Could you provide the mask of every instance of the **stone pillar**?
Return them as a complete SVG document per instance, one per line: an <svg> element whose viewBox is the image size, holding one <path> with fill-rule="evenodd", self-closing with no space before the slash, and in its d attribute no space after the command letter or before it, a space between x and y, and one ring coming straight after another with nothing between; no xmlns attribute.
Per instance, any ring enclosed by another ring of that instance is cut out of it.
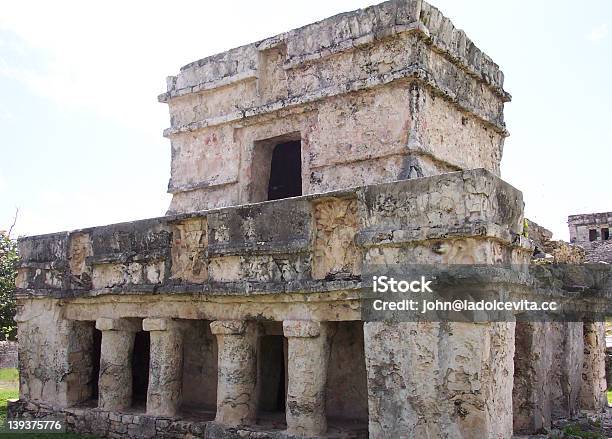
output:
<svg viewBox="0 0 612 439"><path fill-rule="evenodd" d="M121 319L99 318L96 322L96 328L102 332L99 383L99 389L98 408L109 410L120 410L130 407L132 402L132 361L135 333L140 330L141 325L139 319Z"/></svg>
<svg viewBox="0 0 612 439"><path fill-rule="evenodd" d="M550 373L552 361L552 351L549 346L551 326L549 322L516 321L515 331L514 379L513 388L513 426L515 434L536 434L550 429L551 423L550 390L548 377Z"/></svg>
<svg viewBox="0 0 612 439"><path fill-rule="evenodd" d="M216 422L229 426L247 425L255 423L257 404L256 384L257 380L257 342L258 335L257 324L253 322L228 320L211 322L211 331L217 337L218 349L218 377Z"/></svg>
<svg viewBox="0 0 612 439"><path fill-rule="evenodd" d="M512 438L512 388L514 341L514 322L475 323L461 322L364 322L364 342L368 381L369 438Z"/></svg>
<svg viewBox="0 0 612 439"><path fill-rule="evenodd" d="M286 410L287 434L301 436L317 436L327 431L326 408L326 394L327 370L330 352L329 343L329 326L325 323L310 321L283 321L284 336L288 338L288 364L287 368L288 380Z"/></svg>
<svg viewBox="0 0 612 439"><path fill-rule="evenodd" d="M181 402L182 388L183 348L183 336L181 324L175 320L160 318L148 318L143 320L143 330L150 332L150 361L146 411L149 415L173 417L177 414Z"/></svg>
<svg viewBox="0 0 612 439"><path fill-rule="evenodd" d="M552 351L552 364L548 375L551 403L551 416L553 420L575 417L579 410L579 397L582 380L581 376L584 352L583 327L583 322L550 322L551 330L547 345Z"/></svg>
<svg viewBox="0 0 612 439"><path fill-rule="evenodd" d="M612 347L606 347L606 376L607 388L608 390L612 390Z"/></svg>
<svg viewBox="0 0 612 439"><path fill-rule="evenodd" d="M604 322L585 322L583 328L584 352L582 374L582 380L579 399L581 409L601 411L607 406L606 386L605 355L605 326Z"/></svg>

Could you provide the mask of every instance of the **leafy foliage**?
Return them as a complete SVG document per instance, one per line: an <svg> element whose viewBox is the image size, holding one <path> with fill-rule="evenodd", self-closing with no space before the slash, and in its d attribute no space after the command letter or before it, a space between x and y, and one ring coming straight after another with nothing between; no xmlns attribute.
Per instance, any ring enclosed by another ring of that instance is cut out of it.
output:
<svg viewBox="0 0 612 439"><path fill-rule="evenodd" d="M17 273L16 267L18 258L16 241L10 238L7 234L0 232L0 340L16 340L16 325L14 321L15 311L15 302L13 293L15 286L15 280Z"/></svg>

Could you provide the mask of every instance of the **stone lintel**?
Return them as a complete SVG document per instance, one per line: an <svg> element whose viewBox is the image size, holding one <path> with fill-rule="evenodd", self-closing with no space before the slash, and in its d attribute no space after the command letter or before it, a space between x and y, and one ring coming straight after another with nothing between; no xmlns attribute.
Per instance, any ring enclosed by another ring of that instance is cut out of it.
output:
<svg viewBox="0 0 612 439"><path fill-rule="evenodd" d="M321 322L302 320L287 320L283 322L283 332L286 337L298 337L309 338L318 337L321 332Z"/></svg>
<svg viewBox="0 0 612 439"><path fill-rule="evenodd" d="M109 318L98 318L96 321L96 329L103 331L118 331L137 332L141 330L140 319L130 318L121 318L117 319Z"/></svg>
<svg viewBox="0 0 612 439"><path fill-rule="evenodd" d="M245 333L247 326L246 321L240 320L222 320L218 321L211 322L210 326L212 334L217 335L240 335Z"/></svg>

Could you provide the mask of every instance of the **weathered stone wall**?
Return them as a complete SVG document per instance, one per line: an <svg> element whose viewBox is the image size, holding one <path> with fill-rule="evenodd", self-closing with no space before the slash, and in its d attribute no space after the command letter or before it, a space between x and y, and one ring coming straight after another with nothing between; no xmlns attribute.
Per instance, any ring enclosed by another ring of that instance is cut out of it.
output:
<svg viewBox="0 0 612 439"><path fill-rule="evenodd" d="M168 189L174 196L168 213L184 212L263 200L259 186L269 173L258 157L258 143L283 139L302 140L302 193L306 194L430 175L461 169L485 168L498 175L505 129L503 118L503 105L510 97L503 89L503 75L491 59L478 50L469 39L436 9L423 1L393 1L351 12L192 63L182 68L178 76L168 78L168 91L159 97L169 105L171 125L165 132L172 142L172 174Z"/></svg>
<svg viewBox="0 0 612 439"><path fill-rule="evenodd" d="M93 367L91 354L94 328L91 321L78 321L65 319L61 305L54 299L38 299L26 302L18 301L18 315L16 319L18 324L20 385L20 398L29 401L49 401L68 406L89 399L92 393L91 372Z"/></svg>
<svg viewBox="0 0 612 439"><path fill-rule="evenodd" d="M514 323L495 323L478 325L458 323L409 323L391 324L380 322L365 323L365 332L370 412L370 436L375 437L478 437L485 431L488 437L510 437L512 429L512 386L514 342ZM437 389L444 389L441 394Z"/></svg>
<svg viewBox="0 0 612 439"><path fill-rule="evenodd" d="M256 439L266 438L277 439L300 439L283 431L262 431L262 426L250 426L230 427L217 423L210 419L180 419L129 413L114 412L96 409L75 407L62 409L42 403L26 403L20 401L16 403L9 402L8 411L8 417L14 419L43 419L50 416L54 419L60 419L65 420L68 430L74 432L99 438L151 439L155 438L172 439L198 438L209 439L231 439L235 438ZM367 430L347 431L336 430L329 436L340 439L364 439L368 438Z"/></svg>
<svg viewBox="0 0 612 439"><path fill-rule="evenodd" d="M409 260L431 263L453 261L480 263L525 263L529 259L525 249L510 246L522 229L522 198L520 192L483 170L474 170L433 177L365 187L342 192L209 211L196 214L173 216L24 239L20 241L21 264L17 283L17 296L29 298L44 295L59 298L98 296L121 293L167 293L188 294L205 291L208 295L240 296L255 294L260 287L288 293L307 290L334 281L343 280L349 284L329 284L332 290L346 288L361 272L360 253L368 263L377 263L392 255L399 262ZM89 254L76 272L69 262L83 255L70 244L75 238L82 242L84 235L88 240ZM110 301L99 303L106 316L114 318L119 313ZM191 310L184 318L207 318ZM100 314L91 313L79 319L94 321ZM167 299L161 296L147 305L153 307ZM146 317L141 308L135 307L129 312ZM241 314L240 309L223 312ZM57 321L47 312L49 322ZM61 312L70 312L71 304Z"/></svg>
<svg viewBox="0 0 612 439"><path fill-rule="evenodd" d="M16 368L18 361L18 347L17 342L9 341L0 341L0 368Z"/></svg>

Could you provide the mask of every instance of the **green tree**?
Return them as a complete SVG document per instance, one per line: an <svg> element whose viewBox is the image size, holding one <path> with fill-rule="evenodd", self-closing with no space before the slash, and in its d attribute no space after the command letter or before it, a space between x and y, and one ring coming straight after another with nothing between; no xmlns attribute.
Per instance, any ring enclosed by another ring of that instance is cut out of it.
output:
<svg viewBox="0 0 612 439"><path fill-rule="evenodd" d="M17 261L18 261L17 244L15 240L11 239L9 234L0 230L0 340L16 340L16 325L14 320L15 314L15 302L14 295Z"/></svg>

